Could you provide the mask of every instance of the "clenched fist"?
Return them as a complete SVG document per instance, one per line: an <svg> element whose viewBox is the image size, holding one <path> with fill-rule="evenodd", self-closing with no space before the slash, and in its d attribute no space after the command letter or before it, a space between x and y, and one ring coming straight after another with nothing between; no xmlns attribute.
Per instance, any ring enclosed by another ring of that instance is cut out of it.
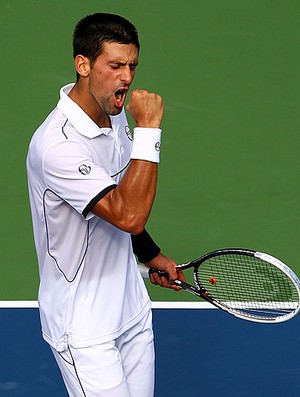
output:
<svg viewBox="0 0 300 397"><path fill-rule="evenodd" d="M164 112L164 107L162 97L154 93L151 93L146 90L133 90L130 96L130 100L126 108L126 109L134 120L137 127L152 128L160 128L161 122L163 118Z"/></svg>

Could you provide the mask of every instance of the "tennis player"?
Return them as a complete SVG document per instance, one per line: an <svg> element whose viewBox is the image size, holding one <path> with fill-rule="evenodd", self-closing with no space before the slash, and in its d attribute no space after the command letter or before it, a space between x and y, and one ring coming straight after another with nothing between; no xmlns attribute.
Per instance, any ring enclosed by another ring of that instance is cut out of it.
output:
<svg viewBox="0 0 300 397"><path fill-rule="evenodd" d="M175 270L176 263L163 255L145 228L153 203L156 191L161 138L161 124L164 112L163 101L159 95L143 90L132 90L127 109L136 124L133 140L124 109L125 99L135 75L139 53L139 41L136 29L129 21L117 15L99 13L82 18L74 29L73 48L77 79L75 84L68 84L61 89L59 103L31 138L27 159L27 170L34 235L40 273L39 304L43 337L50 344L70 396L105 397L152 397L154 392L154 354L150 299L138 269L136 257L147 266L168 272L169 280L156 274L151 275L152 283L178 290L171 280L184 277Z"/></svg>

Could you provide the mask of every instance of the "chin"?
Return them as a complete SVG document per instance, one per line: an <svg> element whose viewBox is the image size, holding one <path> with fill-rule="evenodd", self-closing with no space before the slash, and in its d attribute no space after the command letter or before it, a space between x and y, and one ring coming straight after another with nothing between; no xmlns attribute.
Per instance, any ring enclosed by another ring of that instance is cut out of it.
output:
<svg viewBox="0 0 300 397"><path fill-rule="evenodd" d="M121 112L123 108L123 107L119 108L115 108L110 110L111 111L107 113L111 116L115 116L121 113Z"/></svg>

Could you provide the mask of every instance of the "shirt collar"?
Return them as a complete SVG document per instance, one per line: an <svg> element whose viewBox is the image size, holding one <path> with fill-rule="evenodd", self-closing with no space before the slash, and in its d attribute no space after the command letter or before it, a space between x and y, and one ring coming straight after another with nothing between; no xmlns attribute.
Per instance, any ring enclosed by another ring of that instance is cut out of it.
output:
<svg viewBox="0 0 300 397"><path fill-rule="evenodd" d="M84 112L82 108L75 103L68 95L75 84L71 83L61 88L60 93L60 99L56 107L67 117L70 122L79 133L91 139L101 135L101 134L108 135L111 130L110 128L99 128L95 122Z"/></svg>

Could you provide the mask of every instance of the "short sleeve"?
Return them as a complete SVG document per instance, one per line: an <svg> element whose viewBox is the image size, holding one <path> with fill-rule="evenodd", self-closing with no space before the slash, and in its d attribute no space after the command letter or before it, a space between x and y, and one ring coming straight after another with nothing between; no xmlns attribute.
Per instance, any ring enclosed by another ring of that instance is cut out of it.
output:
<svg viewBox="0 0 300 397"><path fill-rule="evenodd" d="M91 154L80 142L67 140L53 144L44 154L43 161L43 173L48 189L52 190L55 194L68 203L81 214L82 214L95 197L100 197L102 192L108 191L110 187L114 187L116 183L99 164L96 164Z"/></svg>

